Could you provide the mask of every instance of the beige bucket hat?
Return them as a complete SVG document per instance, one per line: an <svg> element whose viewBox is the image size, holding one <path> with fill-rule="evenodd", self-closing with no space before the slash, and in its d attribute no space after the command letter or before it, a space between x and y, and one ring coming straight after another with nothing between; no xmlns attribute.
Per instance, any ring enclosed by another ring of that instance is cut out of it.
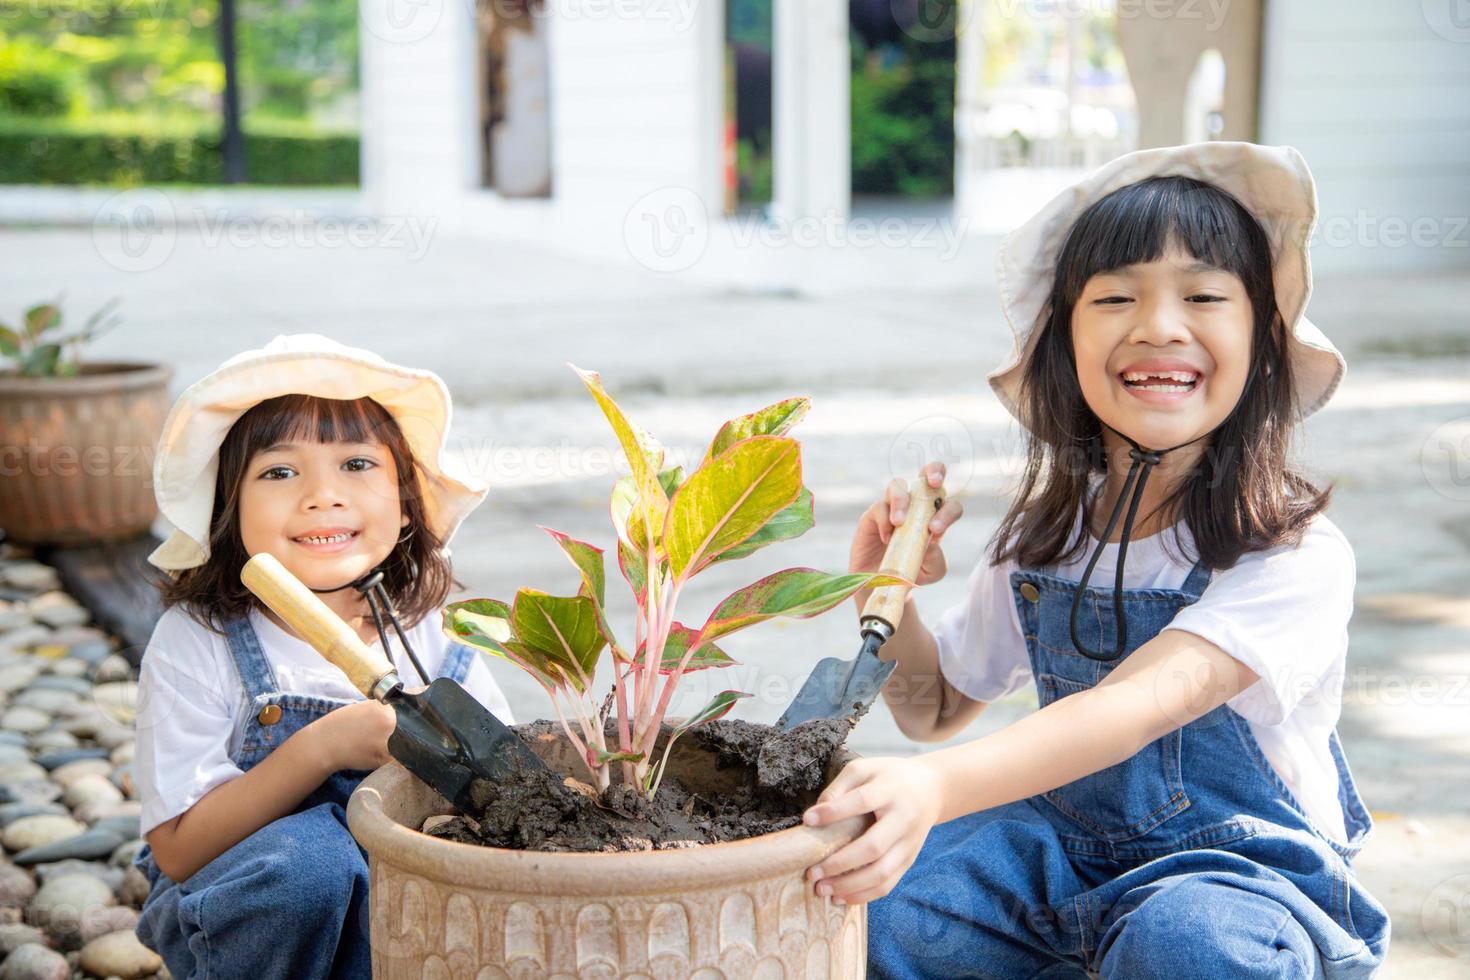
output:
<svg viewBox="0 0 1470 980"><path fill-rule="evenodd" d="M220 447L233 424L250 408L267 399L295 393L346 401L366 396L380 403L397 421L418 464L429 527L446 545L466 516L486 498L488 486L468 473L460 460L444 452L452 413L449 389L434 372L391 364L373 352L348 346L316 333L278 335L262 349L246 351L231 358L180 394L165 421L152 469L158 508L176 530L148 556L149 563L174 573L206 563Z"/></svg>
<svg viewBox="0 0 1470 980"><path fill-rule="evenodd" d="M1036 215L1005 237L996 258L1001 304L1015 338L1013 350L1001 366L987 376L990 385L1010 413L1024 424L1017 401L1026 361L1035 347L1052 289L1058 256L1073 224L1087 208L1115 190L1151 177L1181 175L1203 180L1233 195L1259 220L1271 244L1276 301L1286 326L1300 419L1305 419L1328 401L1343 378L1347 366L1341 353L1304 314L1313 287L1308 247L1315 228L1318 207L1315 184L1303 156L1294 148L1233 141L1213 141L1136 151L1114 158L1051 200Z"/></svg>

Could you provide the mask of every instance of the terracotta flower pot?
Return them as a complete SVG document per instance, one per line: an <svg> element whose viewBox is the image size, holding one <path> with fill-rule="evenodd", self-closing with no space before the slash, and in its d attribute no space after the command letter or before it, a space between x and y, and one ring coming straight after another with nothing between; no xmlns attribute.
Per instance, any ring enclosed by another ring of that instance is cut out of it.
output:
<svg viewBox="0 0 1470 980"><path fill-rule="evenodd" d="M368 777L349 800L349 828L370 855L370 902L373 974L376 979L441 977L473 979L558 977L737 978L855 978L866 973L866 906L837 906L814 896L804 870L862 833L862 817L819 829L800 827L746 840L684 849L628 853L547 853L483 847L440 839L417 831L428 816L453 811L441 797L395 762ZM715 768L713 754L687 738L678 743L669 770L698 793L717 794L738 776ZM558 769L573 773L573 756L559 736L536 746L537 753ZM829 778L853 756L844 753L829 766Z"/></svg>
<svg viewBox="0 0 1470 980"><path fill-rule="evenodd" d="M173 369L162 364L84 363L77 377L25 378L12 371L0 372L0 525L11 540L26 544L75 544L127 538L146 532L158 514L152 479L153 454L170 404L167 392Z"/></svg>

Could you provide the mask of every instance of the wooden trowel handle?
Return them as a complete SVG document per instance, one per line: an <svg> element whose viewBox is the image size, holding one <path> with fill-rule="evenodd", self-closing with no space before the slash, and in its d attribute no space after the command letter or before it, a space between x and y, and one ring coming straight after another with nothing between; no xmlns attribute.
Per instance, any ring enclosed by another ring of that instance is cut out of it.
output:
<svg viewBox="0 0 1470 980"><path fill-rule="evenodd" d="M245 563L241 573L241 582L326 659L344 672L355 688L367 696L379 699L397 682L396 668L380 652L375 652L365 645L355 631L272 555L262 552Z"/></svg>
<svg viewBox="0 0 1470 980"><path fill-rule="evenodd" d="M945 493L942 485L936 488L930 486L926 477L922 475L910 487L910 497L903 524L894 529L883 558L880 571L901 577L911 582L916 580L931 537L930 523L944 502ZM906 599L910 590L908 586L887 586L874 589L863 608L862 619L879 619L892 630L897 630L902 618Z"/></svg>

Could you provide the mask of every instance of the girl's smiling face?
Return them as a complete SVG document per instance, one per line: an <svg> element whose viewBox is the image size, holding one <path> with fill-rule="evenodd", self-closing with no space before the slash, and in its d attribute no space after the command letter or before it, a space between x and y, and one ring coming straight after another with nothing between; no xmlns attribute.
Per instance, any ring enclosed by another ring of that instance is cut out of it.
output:
<svg viewBox="0 0 1470 980"><path fill-rule="evenodd" d="M1105 425L1128 436L1147 449L1168 449L1193 440L1215 429L1234 408L1247 380L1254 320L1251 301L1240 277L1196 259L1173 240L1160 258L1098 273L1089 278L1072 310L1072 342L1079 385L1087 404Z"/></svg>
<svg viewBox="0 0 1470 980"><path fill-rule="evenodd" d="M384 443L297 441L264 448L248 461L240 487L239 512L241 540L248 555L269 552L309 588L336 589L374 568L390 554L410 519L401 506L399 484L391 452Z"/></svg>

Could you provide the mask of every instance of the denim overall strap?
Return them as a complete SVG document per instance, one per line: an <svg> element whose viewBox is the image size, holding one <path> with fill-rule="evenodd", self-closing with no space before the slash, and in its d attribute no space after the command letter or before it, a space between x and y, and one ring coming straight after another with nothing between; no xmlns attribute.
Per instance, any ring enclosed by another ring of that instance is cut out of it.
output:
<svg viewBox="0 0 1470 980"><path fill-rule="evenodd" d="M463 644L453 643L446 652L437 676L450 679L459 684L463 684L478 653L475 649Z"/></svg>
<svg viewBox="0 0 1470 980"><path fill-rule="evenodd" d="M336 709L363 700L282 692L275 682L275 677L253 625L243 617L227 625L227 637L231 653L249 698L249 714L245 720L241 743L231 760L242 770L249 770L301 729ZM323 801L333 801L345 806L348 797L368 771L342 770L332 775L301 804L307 808Z"/></svg>
<svg viewBox="0 0 1470 980"><path fill-rule="evenodd" d="M1180 591L1196 598L1202 596L1211 576L1210 571L1203 565L1202 561L1197 561L1180 587Z"/></svg>
<svg viewBox="0 0 1470 980"><path fill-rule="evenodd" d="M224 625L228 646L247 696L252 702L278 691L279 686L273 669L248 618L242 616L228 620Z"/></svg>

